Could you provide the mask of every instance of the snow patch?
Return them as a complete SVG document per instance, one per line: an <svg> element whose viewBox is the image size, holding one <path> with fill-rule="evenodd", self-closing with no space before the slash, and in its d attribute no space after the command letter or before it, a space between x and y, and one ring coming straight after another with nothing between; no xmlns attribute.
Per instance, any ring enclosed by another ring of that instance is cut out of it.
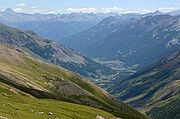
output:
<svg viewBox="0 0 180 119"><path fill-rule="evenodd" d="M177 38L173 38L173 39L169 41L166 45L166 48L170 48L175 45L180 45L180 39Z"/></svg>

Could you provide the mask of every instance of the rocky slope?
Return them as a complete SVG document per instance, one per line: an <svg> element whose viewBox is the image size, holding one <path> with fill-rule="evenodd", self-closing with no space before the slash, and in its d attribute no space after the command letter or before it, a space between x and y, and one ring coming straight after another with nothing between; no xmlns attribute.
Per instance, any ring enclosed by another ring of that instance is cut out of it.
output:
<svg viewBox="0 0 180 119"><path fill-rule="evenodd" d="M116 116L121 117L125 119L140 119L146 118L141 114L137 111L122 103L118 101L106 92L97 87L93 84L87 81L82 79L81 77L66 70L51 64L49 64L43 61L32 58L30 54L23 49L17 48L17 45L11 46L4 45L0 44L0 85L1 97L8 99L4 102L0 102L6 105L9 101L11 106L15 107L10 109L13 110L14 108L17 112L19 110L23 110L26 112L27 108L31 108L35 106L34 102L39 102L38 104L46 105L43 110L40 106L38 109L46 112L46 114L48 110L52 112L51 108L54 109L54 108L50 106L49 109L44 109L47 108L48 103L54 106L59 103L57 101L53 100L50 101L46 100L43 101L42 99L55 99L67 102L72 102L78 104L85 105L103 110L108 112ZM40 100L35 99L33 103L31 98L25 97L19 98L22 97L19 94L23 95L28 94L40 99ZM0 114L10 117L10 113L5 111L1 111ZM27 102L25 102L26 106L25 111L23 107L22 109L21 103L27 98ZM76 115L77 116L84 117L80 114L88 114L84 111ZM102 114L102 116L110 115L104 112L97 111ZM16 116L21 115L21 111L20 113L15 112ZM10 108L1 105L2 109ZM74 104L67 104L68 105L73 107ZM69 113L73 113L73 108L70 112ZM5 85L5 89L1 88ZM13 98L12 98L16 93L17 95ZM15 99L15 102L10 101ZM55 115L62 115L60 113ZM22 117L28 116L26 114ZM93 110L91 107L89 110ZM19 104L16 103L18 100ZM79 105L79 110L81 110L80 107ZM30 107L30 102L32 104ZM93 113L94 115L98 113ZM67 114L63 116L68 116ZM68 113L68 109L67 112L63 113ZM64 102L61 104L65 104Z"/></svg>
<svg viewBox="0 0 180 119"><path fill-rule="evenodd" d="M180 111L179 113L180 105L180 55L180 51L179 51L168 57L151 65L150 65L126 79L122 80L120 80L113 86L115 87L110 89L112 94L113 94L117 97L125 102L130 104L132 106L144 111L154 119L162 119L167 118L172 119L176 119L180 118Z"/></svg>
<svg viewBox="0 0 180 119"><path fill-rule="evenodd" d="M39 58L51 63L56 64L72 71L81 74L81 75L96 78L99 76L113 74L114 72L112 69L102 65L76 52L50 40L42 38L36 35L35 33L31 32L26 32L22 31L12 28L6 26L2 24L0 24L0 43L3 44L11 45L25 50L30 53L33 57Z"/></svg>
<svg viewBox="0 0 180 119"><path fill-rule="evenodd" d="M70 103L62 101L57 101L50 99L38 99L31 96L26 93L22 92L19 90L0 82L0 96L1 100L0 105L0 118L3 119L52 119L59 119L57 118L70 119L74 118L83 119L87 119L91 118L93 119L97 119L98 116L101 117L108 119L120 119L115 117L111 114L101 110L94 108L86 106Z"/></svg>
<svg viewBox="0 0 180 119"><path fill-rule="evenodd" d="M146 65L158 60L168 55L169 55L175 51L179 48L180 25L179 21L180 17L179 16L159 15L157 16L150 16L142 18L141 19L136 21L130 22L120 27L120 28L98 43L94 44L90 49L89 47L86 53L93 57L102 57L106 59L118 59L122 61L127 65ZM93 52L96 51L95 53Z"/></svg>
<svg viewBox="0 0 180 119"><path fill-rule="evenodd" d="M124 14L126 15L121 15L111 16L104 19L94 26L88 29L76 34L63 39L60 39L59 42L63 44L68 46L69 47L82 52L84 53L95 44L99 43L102 40L118 29L125 23L130 20L134 18L138 19L139 17L140 19L140 15L132 14ZM97 50L102 50L100 49L99 49ZM96 54L95 52L94 54ZM89 55L88 53L87 55Z"/></svg>
<svg viewBox="0 0 180 119"><path fill-rule="evenodd" d="M171 54L179 48L179 38L180 34L179 33L180 27L179 16L173 16L161 14L154 13L148 15L140 16L136 16L128 17L128 14L123 20L123 17L110 17L105 19L95 26L85 31L71 37L64 39L64 44L66 44L70 47L74 48L81 51L92 58L98 58L104 61L115 60L119 60L124 62L125 66L140 65L142 66L147 65L164 57ZM84 45L89 44L91 45Z"/></svg>

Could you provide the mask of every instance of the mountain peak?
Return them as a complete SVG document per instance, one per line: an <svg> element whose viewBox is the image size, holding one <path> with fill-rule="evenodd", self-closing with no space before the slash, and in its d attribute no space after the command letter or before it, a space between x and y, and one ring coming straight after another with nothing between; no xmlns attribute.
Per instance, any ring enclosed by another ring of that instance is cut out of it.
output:
<svg viewBox="0 0 180 119"><path fill-rule="evenodd" d="M8 8L3 12L10 13L15 13L15 11L13 10L14 9Z"/></svg>
<svg viewBox="0 0 180 119"><path fill-rule="evenodd" d="M163 13L159 10L157 10L152 14L161 14Z"/></svg>

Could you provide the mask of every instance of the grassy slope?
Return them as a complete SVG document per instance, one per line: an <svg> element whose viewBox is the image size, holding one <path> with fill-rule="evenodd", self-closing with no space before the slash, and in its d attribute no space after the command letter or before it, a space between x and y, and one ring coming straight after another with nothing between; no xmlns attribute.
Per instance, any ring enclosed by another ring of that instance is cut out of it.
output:
<svg viewBox="0 0 180 119"><path fill-rule="evenodd" d="M50 40L39 37L39 36L32 32L27 32L21 31L17 29L9 27L0 23L0 43L11 45L22 48L33 55L34 57L42 59L65 68L69 70L77 73L83 76L89 76L95 78L97 78L97 76L106 75L110 75L116 73L115 71L110 68L100 64L84 56L77 53L71 49L69 49L61 45ZM100 71L102 73L97 73Z"/></svg>
<svg viewBox="0 0 180 119"><path fill-rule="evenodd" d="M155 119L163 119L169 117L166 115L170 115L174 117L173 119L179 119L177 118L180 117L176 114L180 113L179 109L180 107L180 103L179 99L180 95L180 54L177 53L167 58L150 66L145 69L144 69L140 72L135 74L125 81L124 82L122 81L118 88L116 88L113 92L116 96L135 107L139 108L140 110L145 111L149 115ZM179 117L175 118L175 116Z"/></svg>
<svg viewBox="0 0 180 119"><path fill-rule="evenodd" d="M0 84L0 100L1 98L0 105L0 118L1 116L6 117L12 119L54 119L58 118L67 119L95 119L97 115L99 115L108 119L116 118L113 115L104 111L90 107L74 104L65 102L47 99L40 99L34 98L25 94L24 95L16 94L8 89L11 89L7 86L1 83ZM49 111L50 112L54 113L52 115L48 115ZM43 112L43 114L39 114L39 112Z"/></svg>
<svg viewBox="0 0 180 119"><path fill-rule="evenodd" d="M175 100L170 100L169 102L164 104L164 105L152 108L149 112L147 112L148 115L152 115L150 116L154 119L179 119L180 117L180 110L179 112L180 108L180 96L174 99Z"/></svg>
<svg viewBox="0 0 180 119"><path fill-rule="evenodd" d="M74 102L79 104L88 105L107 111L117 116L122 117L126 119L136 119L145 118L144 116L135 110L124 104L118 102L105 92L99 88L92 84L84 80L80 77L70 72L50 64L45 64L44 62L35 60L31 58L20 50L16 50L12 48L7 47L3 45L0 45L1 50L0 57L0 76L1 80L0 81L7 84L17 88L23 91L39 98L50 98L57 99L70 102Z"/></svg>

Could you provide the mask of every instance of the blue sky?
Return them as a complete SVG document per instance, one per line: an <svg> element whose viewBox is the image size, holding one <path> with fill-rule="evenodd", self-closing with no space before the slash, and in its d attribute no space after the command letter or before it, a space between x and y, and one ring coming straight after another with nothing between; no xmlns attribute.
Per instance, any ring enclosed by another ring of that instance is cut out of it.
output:
<svg viewBox="0 0 180 119"><path fill-rule="evenodd" d="M158 9L162 11L166 11L180 9L180 0L0 0L0 10L3 10L7 8L11 8L18 12L22 12L33 13L38 12L43 13L47 13L74 12L111 12L109 11L116 12L146 12L156 10Z"/></svg>

